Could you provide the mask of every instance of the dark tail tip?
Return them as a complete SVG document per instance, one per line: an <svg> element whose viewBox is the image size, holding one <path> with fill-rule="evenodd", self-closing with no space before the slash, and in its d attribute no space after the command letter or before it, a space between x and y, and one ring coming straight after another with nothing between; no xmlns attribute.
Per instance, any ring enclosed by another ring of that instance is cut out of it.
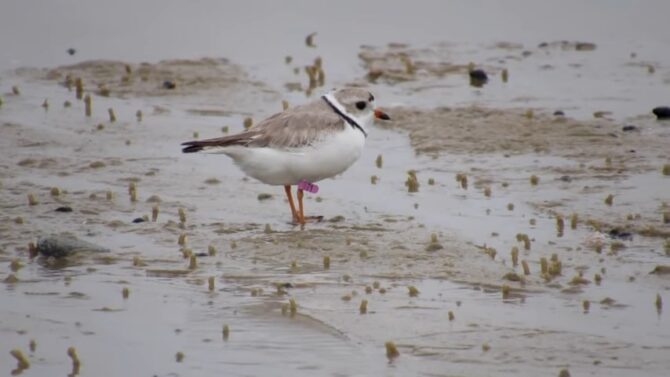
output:
<svg viewBox="0 0 670 377"><path fill-rule="evenodd" d="M181 150L184 153L195 153L200 151L204 149L204 147L193 142L188 142L186 143L181 144L187 146Z"/></svg>

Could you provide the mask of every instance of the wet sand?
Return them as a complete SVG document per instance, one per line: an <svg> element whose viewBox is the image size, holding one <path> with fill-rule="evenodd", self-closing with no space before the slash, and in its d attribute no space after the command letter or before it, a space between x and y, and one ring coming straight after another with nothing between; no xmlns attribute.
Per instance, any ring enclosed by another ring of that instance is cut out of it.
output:
<svg viewBox="0 0 670 377"><path fill-rule="evenodd" d="M294 375L499 375L556 376L564 368L572 375L657 376L665 374L670 339L663 299L668 300L670 237L670 178L662 169L670 160L670 127L641 109L646 98L637 92L667 90L668 67L654 61L653 85L648 87L647 64L637 65L628 52L641 46L624 44L620 58L604 68L629 88L624 107L618 99L591 96L608 83L577 94L556 87L555 97L546 96L546 87L563 80L578 87L600 82L598 77L578 78L611 56L612 46L595 42L595 49L580 50L557 39L506 42L413 44L388 41L354 48L343 64L324 59L327 86L313 88L311 97L286 88L287 81L309 86L303 66L337 51L319 31L314 49L297 40L289 65L279 53L274 63L259 67L239 62L236 57L172 58L146 63L124 60L85 60L61 66L23 67L0 72L0 151L0 258L3 268L0 363L9 373L17 363L8 353L18 347L32 364L23 375L73 372L66 350L74 345L81 360L81 374L214 375L275 375L278 369ZM322 182L320 194L307 196L307 213L324 215L325 221L300 228L288 223L290 211L281 190L245 178L225 156L181 155L179 142L241 131L246 116L258 120L282 109L282 99L294 106L335 85L369 86L394 122L376 124L360 161L342 176ZM29 244L44 236L64 232L109 249L109 253L79 256L62 261L29 257ZM473 58L491 77L483 88L470 87L466 74ZM68 78L82 78L84 93L92 96L91 116ZM401 356L389 362L383 348L386 341L395 341ZM539 72L557 72L548 82L523 85ZM419 191L407 192L408 170L415 170ZM509 68L509 83L503 83L498 75ZM289 305L291 298L298 306L293 315ZM135 186L135 202L128 192Z"/></svg>

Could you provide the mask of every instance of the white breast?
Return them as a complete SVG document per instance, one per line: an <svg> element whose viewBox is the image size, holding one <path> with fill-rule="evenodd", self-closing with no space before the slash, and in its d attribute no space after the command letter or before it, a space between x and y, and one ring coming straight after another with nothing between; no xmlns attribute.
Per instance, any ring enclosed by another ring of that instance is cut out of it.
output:
<svg viewBox="0 0 670 377"><path fill-rule="evenodd" d="M319 142L306 147L289 150L280 150L267 147L261 148L233 147L225 148L222 152L233 158L235 162L246 174L267 184L276 185L295 185L302 179L312 182L317 182L326 178L333 177L345 171L361 156L365 141L365 137L362 132L346 124L345 130L328 135Z"/></svg>

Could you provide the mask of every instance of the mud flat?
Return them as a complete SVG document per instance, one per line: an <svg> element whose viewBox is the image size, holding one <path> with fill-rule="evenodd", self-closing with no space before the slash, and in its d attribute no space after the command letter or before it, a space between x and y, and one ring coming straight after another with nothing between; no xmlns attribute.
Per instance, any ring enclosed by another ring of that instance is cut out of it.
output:
<svg viewBox="0 0 670 377"><path fill-rule="evenodd" d="M373 90L383 105L385 93L404 106L385 107L394 120L373 130L362 160L343 176L323 182L321 194L306 198L307 213L325 215L325 221L300 228L288 224L289 210L280 190L247 179L223 156L183 156L179 142L241 131L246 117L260 118L282 109L282 99L294 95L257 80L241 65L222 59L169 60L150 64L95 60L49 69L21 69L2 75L20 90L3 85L0 130L0 259L3 279L0 362L10 373L17 362L8 353L16 347L28 356L31 373L71 373L74 364L65 351L75 346L82 372L109 371L113 374L197 375L268 375L281 368L295 375L435 375L436 371L461 375L556 376L565 368L573 375L590 374L659 376L667 369L669 334L663 300L668 301L668 183L668 127L641 112L623 119L603 113L583 118L554 114L556 108L507 98L503 107L477 101L463 105L420 95L445 88L420 89L440 76L446 85L483 96L492 85L474 89L467 84L468 61L446 42L442 50L398 44L365 49L364 66L349 75ZM507 66L496 60L501 53L522 61L539 54L597 53L597 46L552 42L530 48L514 43L494 44L483 55L495 53L480 66L497 75ZM66 232L111 251L72 258L31 257L39 237ZM384 345L391 340L401 356L387 359ZM77 99L77 78L81 79L81 99ZM370 82L370 71L383 73ZM637 130L623 131L633 121ZM86 94L92 106L87 116Z"/></svg>

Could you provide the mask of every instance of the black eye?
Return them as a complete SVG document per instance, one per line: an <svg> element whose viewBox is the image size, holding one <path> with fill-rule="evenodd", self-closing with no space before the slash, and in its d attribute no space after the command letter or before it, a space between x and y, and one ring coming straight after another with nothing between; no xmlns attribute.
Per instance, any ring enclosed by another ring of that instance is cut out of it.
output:
<svg viewBox="0 0 670 377"><path fill-rule="evenodd" d="M367 104L365 101L360 101L355 103L356 107L360 110L362 110L366 108Z"/></svg>

